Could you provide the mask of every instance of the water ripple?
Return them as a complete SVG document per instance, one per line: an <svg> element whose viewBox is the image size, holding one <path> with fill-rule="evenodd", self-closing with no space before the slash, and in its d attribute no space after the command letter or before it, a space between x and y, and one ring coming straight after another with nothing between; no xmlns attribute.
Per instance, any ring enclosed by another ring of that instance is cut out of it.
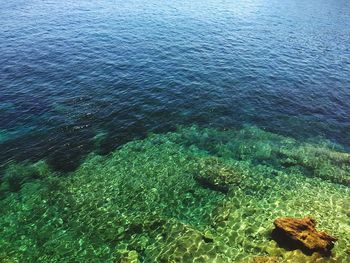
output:
<svg viewBox="0 0 350 263"><path fill-rule="evenodd" d="M57 168L70 169L78 164L81 156L93 150L106 153L131 139L143 137L147 132L170 131L180 124L196 124L226 128L251 123L272 131L304 139L321 135L350 148L350 5L348 1L323 0L271 1L176 1L166 2L158 0L145 1L55 1L10 1L3 2L0 12L1 31L0 36L0 98L1 164L13 160L46 158ZM93 138L102 131L107 134L97 149Z"/></svg>

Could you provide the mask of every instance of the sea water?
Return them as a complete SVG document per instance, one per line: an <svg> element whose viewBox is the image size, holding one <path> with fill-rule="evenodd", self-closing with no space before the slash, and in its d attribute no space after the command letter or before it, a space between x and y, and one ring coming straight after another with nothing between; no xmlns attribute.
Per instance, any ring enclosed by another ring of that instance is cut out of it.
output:
<svg viewBox="0 0 350 263"><path fill-rule="evenodd" d="M341 0L307 0L191 1L47 0L9 1L0 4L0 178L0 262L250 262L260 256L287 262L349 262L350 249L350 2ZM311 216L317 220L317 228L338 237L331 256L305 255L299 250L286 251L271 238L274 219L283 216L302 217ZM197 176L229 177L222 187L212 188L200 183Z"/></svg>

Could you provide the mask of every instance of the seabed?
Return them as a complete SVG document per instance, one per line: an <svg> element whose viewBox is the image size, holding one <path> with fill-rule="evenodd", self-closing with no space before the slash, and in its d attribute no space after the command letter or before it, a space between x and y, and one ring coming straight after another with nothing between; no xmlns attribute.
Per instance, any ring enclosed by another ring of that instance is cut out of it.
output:
<svg viewBox="0 0 350 263"><path fill-rule="evenodd" d="M130 142L106 156L90 154L77 170L67 175L52 171L44 160L33 164L16 163L9 166L1 180L0 198L0 262L219 262L350 262L350 156L340 146L318 138L312 141L304 142L265 131L253 126L246 126L239 130L223 130L194 127L180 127L177 131L164 134L151 134L145 139ZM298 249L289 251L280 247L271 237L273 222L277 217L301 217L310 216L317 220L317 229L325 231L338 238L330 256L326 257L316 253L306 255Z"/></svg>

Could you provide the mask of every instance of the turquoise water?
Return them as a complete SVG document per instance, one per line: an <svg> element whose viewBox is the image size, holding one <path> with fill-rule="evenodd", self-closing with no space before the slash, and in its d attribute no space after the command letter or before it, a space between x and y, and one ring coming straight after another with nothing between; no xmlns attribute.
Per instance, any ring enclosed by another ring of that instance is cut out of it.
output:
<svg viewBox="0 0 350 263"><path fill-rule="evenodd" d="M148 1L44 0L10 1L0 4L0 204L0 262L256 262L261 255L274 262L350 262L350 2L341 0L281 1L270 0L228 1ZM286 251L271 238L274 219L284 216L304 217L309 215L316 219L318 228L338 237L331 255L327 258L319 254L305 255L299 250ZM218 182L216 186L205 184L202 180Z"/></svg>
<svg viewBox="0 0 350 263"><path fill-rule="evenodd" d="M132 141L107 156L90 154L76 171L66 175L55 172L43 161L33 164L14 164L7 169L1 185L0 258L3 262L254 262L254 257L263 256L283 262L348 262L350 239L349 223L350 211L350 155L327 141L308 143L267 132L255 127L247 126L242 129L222 131L215 129L204 129L195 126L187 128L179 128L177 132L150 135L147 139ZM271 237L274 219L285 216L299 217L312 216L318 223L317 228L326 231L339 238L330 257L325 257L317 253L305 255L299 250L289 251L279 247ZM215 187L208 187L200 182L199 178L211 178L219 183Z"/></svg>

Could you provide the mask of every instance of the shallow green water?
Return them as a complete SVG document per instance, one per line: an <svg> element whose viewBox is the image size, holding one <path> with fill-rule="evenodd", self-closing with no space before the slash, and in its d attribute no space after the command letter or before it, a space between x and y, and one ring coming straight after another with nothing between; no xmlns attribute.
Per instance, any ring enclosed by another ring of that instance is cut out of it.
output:
<svg viewBox="0 0 350 263"><path fill-rule="evenodd" d="M17 164L9 166L1 182L0 249L0 262L249 262L256 256L267 256L276 257L282 262L348 262L350 255L350 155L342 151L341 147L316 138L314 142L301 142L264 131L255 127L247 126L240 130L202 129L195 126L179 128L176 132L162 134L151 134L146 139L133 141L107 156L91 154L78 169L67 176L50 170L44 160L34 164ZM339 238L330 257L324 258L318 254L307 256L298 250L288 251L278 247L270 236L275 218L283 216L303 217L310 215L318 221L317 229L326 231ZM209 187L200 181L199 177L216 180L221 187Z"/></svg>

